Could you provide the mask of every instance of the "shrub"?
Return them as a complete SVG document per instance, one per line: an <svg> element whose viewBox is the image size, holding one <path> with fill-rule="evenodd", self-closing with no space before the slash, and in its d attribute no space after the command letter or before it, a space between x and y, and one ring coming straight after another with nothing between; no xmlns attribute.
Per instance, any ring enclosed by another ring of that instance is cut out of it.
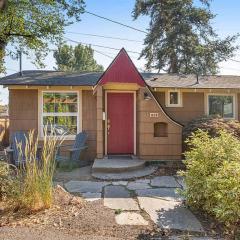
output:
<svg viewBox="0 0 240 240"><path fill-rule="evenodd" d="M0 201L3 201L13 195L16 190L16 181L17 177L16 174L15 167L9 164L0 161Z"/></svg>
<svg viewBox="0 0 240 240"><path fill-rule="evenodd" d="M202 209L208 213L213 215L220 221L226 224L231 230L235 231L239 223L240 225L240 144L239 140L232 134L222 131L218 132L216 137L212 138L208 133L198 129L187 141L189 149L185 154L186 158L185 163L186 167L186 171L181 173L185 178L187 188L184 192L187 204L192 207L198 209Z"/></svg>
<svg viewBox="0 0 240 240"><path fill-rule="evenodd" d="M196 130L200 129L209 133L209 135L213 137L218 136L219 131L224 130L229 133L233 134L235 136L240 139L240 122L236 120L227 120L222 118L218 116L205 116L193 120L188 123L183 129L183 143L190 137L192 133L198 131ZM186 145L187 144L184 144L183 149L187 150Z"/></svg>

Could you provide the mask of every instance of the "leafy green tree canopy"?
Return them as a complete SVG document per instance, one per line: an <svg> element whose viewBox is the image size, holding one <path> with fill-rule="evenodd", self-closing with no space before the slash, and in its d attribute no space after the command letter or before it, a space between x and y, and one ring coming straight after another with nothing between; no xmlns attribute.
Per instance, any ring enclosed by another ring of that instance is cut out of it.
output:
<svg viewBox="0 0 240 240"><path fill-rule="evenodd" d="M237 48L234 44L238 36L229 36L224 39L220 39L218 35L211 25L211 21L216 17L210 10L210 4L211 0L200 0L199 6L195 6L193 0L136 0L135 6L133 12L134 20L143 15L150 15L150 22L148 32L144 42L145 46L141 53L140 57L145 57L147 61L146 66L148 70L152 69L163 70L169 73L196 74L216 74L218 71L218 63L232 57L234 52Z"/></svg>
<svg viewBox="0 0 240 240"><path fill-rule="evenodd" d="M98 64L94 58L94 50L90 47L92 46L84 46L80 44L76 45L78 46L73 47L70 45L64 44L59 46L57 51L54 52L54 56L56 60L57 68L58 70L63 71L77 72L88 71L103 71L103 66Z"/></svg>
<svg viewBox="0 0 240 240"><path fill-rule="evenodd" d="M41 66L44 58L49 51L48 47L49 45L58 43L62 36L65 27L72 23L75 20L80 21L80 16L84 11L85 5L84 0L0 0L0 72L4 70L4 57L9 53L13 58L18 50L20 49L27 55L34 53L35 58L34 63ZM13 46L12 51L6 52L6 45Z"/></svg>

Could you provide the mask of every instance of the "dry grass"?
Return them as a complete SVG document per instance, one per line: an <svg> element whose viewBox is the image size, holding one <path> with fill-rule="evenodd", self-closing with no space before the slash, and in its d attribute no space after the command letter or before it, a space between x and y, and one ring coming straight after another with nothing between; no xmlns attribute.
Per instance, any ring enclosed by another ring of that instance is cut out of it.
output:
<svg viewBox="0 0 240 240"><path fill-rule="evenodd" d="M55 169L55 159L56 149L58 145L62 143L64 137L54 135L54 130L51 130L51 132L48 136L45 134L41 151L41 154L38 154L38 139L39 138L35 137L34 131L31 131L27 137L26 135L26 144L25 149L22 148L21 143L17 143L17 147L20 154L19 161L21 162L22 157L25 156L25 163L20 166L17 172L15 184L15 188L11 195L10 200L15 208L21 208L26 209L30 211L37 211L48 208L51 206L53 199L53 177Z"/></svg>

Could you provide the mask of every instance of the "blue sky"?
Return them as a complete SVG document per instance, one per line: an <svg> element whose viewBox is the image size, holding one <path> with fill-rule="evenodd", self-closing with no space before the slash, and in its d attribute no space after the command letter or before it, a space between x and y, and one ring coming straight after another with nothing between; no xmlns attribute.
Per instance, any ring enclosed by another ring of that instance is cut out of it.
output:
<svg viewBox="0 0 240 240"><path fill-rule="evenodd" d="M74 24L66 28L66 32L65 36L76 41L93 44L103 45L115 48L120 48L124 47L128 50L133 51L140 52L143 46L142 43L145 34L112 23L84 13L82 16L82 21ZM148 27L149 19L148 17L142 17L135 21L133 21L131 14L134 6L135 0L86 0L86 10L121 22L132 26L144 30ZM212 11L218 15L214 20L213 24L220 36L225 36L240 33L240 13L239 15L240 4L240 0L214 0L211 5ZM220 64L220 73L223 74L240 75L240 64L232 61L228 61ZM69 33L70 32L86 33L126 38L141 41L141 42L131 42L119 40L114 40L80 35ZM19 67L18 61L6 58L7 75L18 71ZM95 57L98 63L102 64L106 68L112 60L109 58L95 52ZM139 69L143 69L145 60L137 60L138 55L130 52L129 54L133 61ZM23 60L23 70L36 69L36 67L31 63L32 59L27 59L24 55ZM55 65L55 61L50 52L45 61L46 67L45 69L52 69ZM98 47L94 47L95 49L113 57L117 54L117 51ZM8 100L8 90L0 88L0 99L6 104ZM237 51L235 58L236 60L240 60L240 51ZM238 41L240 45L240 38Z"/></svg>

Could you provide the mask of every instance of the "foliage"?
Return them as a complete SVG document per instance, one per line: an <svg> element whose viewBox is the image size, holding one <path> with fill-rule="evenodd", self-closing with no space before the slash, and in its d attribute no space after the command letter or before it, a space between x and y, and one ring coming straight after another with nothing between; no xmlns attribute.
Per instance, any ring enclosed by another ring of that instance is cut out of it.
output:
<svg viewBox="0 0 240 240"><path fill-rule="evenodd" d="M65 71L75 72L92 71L103 71L103 66L98 64L94 58L94 50L90 47L92 46L84 46L80 44L74 47L65 44L59 46L57 51L54 52L54 56L56 60L56 63L58 67L58 70Z"/></svg>
<svg viewBox="0 0 240 240"><path fill-rule="evenodd" d="M13 166L10 165L4 162L0 161L0 201L2 201L12 196L13 192L15 192L16 183L15 180L16 180L15 173Z"/></svg>
<svg viewBox="0 0 240 240"><path fill-rule="evenodd" d="M37 0L33 1L29 0L5 0L6 4L0 10L0 72L4 71L4 58L6 54L5 48L8 44L14 47L13 51L8 52L9 56L16 57L16 50L21 50L28 55L33 52L35 55L35 63L41 66L43 59L49 51L48 45L57 43L62 36L64 27L72 23L74 19L78 21L80 20L80 14L83 13L85 5L84 0L63 0L59 1L53 0Z"/></svg>
<svg viewBox="0 0 240 240"><path fill-rule="evenodd" d="M199 130L193 134L187 141L191 149L185 153L186 158L185 163L186 167L186 171L181 173L185 178L187 188L184 192L187 204L192 207L198 209L202 209L208 213L215 216L220 221L226 224L232 232L236 232L238 224L240 224L240 207L239 203L240 195L240 143L238 139L231 134L221 130L216 137L212 138L208 133L201 130Z"/></svg>
<svg viewBox="0 0 240 240"><path fill-rule="evenodd" d="M149 69L153 68L166 71L169 73L196 74L215 74L218 70L218 63L228 58L233 56L233 52L238 48L233 45L238 36L229 36L224 39L220 39L215 30L211 27L211 22L216 16L210 11L210 0L201 0L196 7L193 0L167 0L163 1L155 0L136 0L135 6L133 12L134 20L143 15L149 15L151 19L149 29L144 43L145 47L142 52L140 57L145 57L147 61L146 68Z"/></svg>
<svg viewBox="0 0 240 240"><path fill-rule="evenodd" d="M240 122L236 120L229 120L222 118L218 116L205 116L194 119L186 124L183 129L183 135L184 149L186 150L187 147L185 141L186 140L191 136L193 132L195 132L199 129L206 131L210 134L209 135L213 137L218 136L220 130L224 130L229 133L231 133L235 136L240 139Z"/></svg>

